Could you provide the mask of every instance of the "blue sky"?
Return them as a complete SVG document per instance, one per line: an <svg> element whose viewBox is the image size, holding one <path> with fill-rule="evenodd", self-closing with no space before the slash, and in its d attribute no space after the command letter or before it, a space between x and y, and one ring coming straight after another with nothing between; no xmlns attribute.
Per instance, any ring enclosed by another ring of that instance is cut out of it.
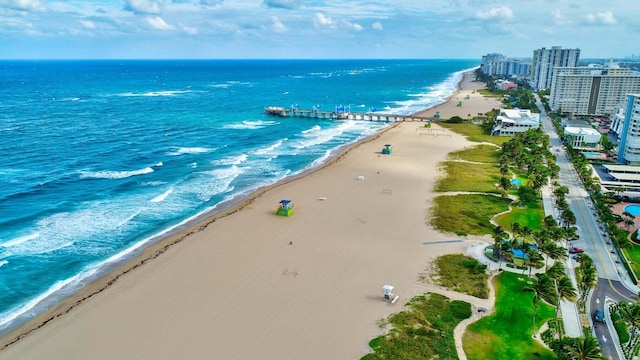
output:
<svg viewBox="0 0 640 360"><path fill-rule="evenodd" d="M514 57L530 57L535 48L558 46L581 49L581 58L604 58L640 55L640 26L637 0L571 0L352 0L212 0L0 0L0 59L63 59L220 58L224 59L255 58L450 58L479 59L483 54L495 52Z"/></svg>

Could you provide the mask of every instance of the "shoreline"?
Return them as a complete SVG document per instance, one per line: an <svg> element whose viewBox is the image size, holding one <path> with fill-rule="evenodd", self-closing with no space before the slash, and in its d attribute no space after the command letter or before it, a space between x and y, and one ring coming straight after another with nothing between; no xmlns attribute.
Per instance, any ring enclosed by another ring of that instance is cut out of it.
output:
<svg viewBox="0 0 640 360"><path fill-rule="evenodd" d="M174 251L168 252L169 249L181 252L182 248L173 246L181 243L188 247L211 228L213 224L229 219L232 214L248 214L253 212L252 205L259 202L270 193L314 176L326 169L339 167L347 156L367 146L384 136L396 136L391 134L400 128L422 123L399 122L384 128L372 135L355 143L348 145L332 158L322 165L286 179L275 184L258 189L236 203L214 214L203 214L194 220L192 224L184 224L184 228L166 236L147 247L138 255L116 269L89 284L75 294L61 301L47 311L41 314L2 337L2 350L0 356L6 351L18 346L38 329L45 329L47 325L57 320L66 320L70 317L75 317L72 310L81 307L96 295L105 292L109 292L115 285L129 278L124 276L137 270L148 272L141 265L156 263L150 261L165 253L175 255ZM458 90L443 103L434 106L418 113L422 114L434 111L441 111L442 117L449 118L451 113L463 111L474 106L472 105L463 109L450 106L454 99L476 90L474 89L461 89L462 84L466 81L470 83L469 74L473 75L473 71L465 73L458 86ZM294 276L298 276L297 271L291 271ZM192 238L193 242L182 241ZM485 103L480 101L480 106ZM431 193L431 188L426 190ZM403 300L407 300L403 295Z"/></svg>

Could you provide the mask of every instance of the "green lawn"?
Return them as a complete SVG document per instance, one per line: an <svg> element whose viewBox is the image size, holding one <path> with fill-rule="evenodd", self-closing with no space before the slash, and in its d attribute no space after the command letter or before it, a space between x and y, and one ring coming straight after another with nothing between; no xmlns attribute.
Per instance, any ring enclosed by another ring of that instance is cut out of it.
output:
<svg viewBox="0 0 640 360"><path fill-rule="evenodd" d="M390 316L389 323L393 325L393 329L386 334L372 340L370 345L374 352L368 354L361 359L365 360L392 360L409 359L413 360L444 359L458 359L453 334L453 330L458 323L471 316L471 305L466 302L454 300L452 301L441 295L433 293L428 293L423 295L414 297L407 305L407 309L403 311Z"/></svg>
<svg viewBox="0 0 640 360"><path fill-rule="evenodd" d="M635 244L632 242L630 247L622 250L628 261L628 263L637 278L640 278L640 246Z"/></svg>
<svg viewBox="0 0 640 360"><path fill-rule="evenodd" d="M470 147L463 150L452 152L447 155L450 160L463 160L473 162L477 162L494 164L498 163L502 150L498 147L492 145L484 144L474 146Z"/></svg>
<svg viewBox="0 0 640 360"><path fill-rule="evenodd" d="M545 216L542 202L538 202L534 203L527 203L525 208L512 207L512 211L496 217L494 220L498 225L502 226L505 230L510 231L512 223L517 222L522 226L526 226L533 230L540 230L542 222Z"/></svg>
<svg viewBox="0 0 640 360"><path fill-rule="evenodd" d="M483 133L481 127L478 125L467 123L457 124L453 124L442 122L436 123L443 127L465 136L469 141L478 142L485 142L492 143L498 145L502 145L504 142L509 141L513 137L499 136L493 136L487 135Z"/></svg>
<svg viewBox="0 0 640 360"><path fill-rule="evenodd" d="M450 161L446 161L439 164L440 169L446 174L438 180L435 187L435 191L440 192L462 191L496 193L501 193L495 184L499 181L500 175L499 171L496 165L490 164L475 164L463 162Z"/></svg>
<svg viewBox="0 0 640 360"><path fill-rule="evenodd" d="M473 194L471 195L437 196L433 201L434 205L430 210L429 219L430 224L436 229L443 232L455 233L462 236L470 234L477 235L492 234L493 226L490 222L491 217L498 213L508 210L508 206L511 200L489 195L479 195Z"/></svg>
<svg viewBox="0 0 640 360"><path fill-rule="evenodd" d="M533 293L522 290L527 284L519 279L522 275L513 273L505 272L494 278L494 285L496 289L495 313L469 325L463 337L463 347L469 360L481 360L488 359L497 360L528 359L555 359L553 352L532 339ZM554 308L540 301L536 318L536 329L540 328L543 323L554 317Z"/></svg>

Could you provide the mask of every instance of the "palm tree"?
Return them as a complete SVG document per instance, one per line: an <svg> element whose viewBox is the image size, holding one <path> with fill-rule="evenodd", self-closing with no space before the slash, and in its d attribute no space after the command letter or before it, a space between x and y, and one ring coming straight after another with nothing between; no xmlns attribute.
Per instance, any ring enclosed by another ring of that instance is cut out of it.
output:
<svg viewBox="0 0 640 360"><path fill-rule="evenodd" d="M574 359L587 360L599 360L603 359L603 357L597 341L595 337L591 336L589 333L584 336L586 337L578 338L573 347L569 347L568 350L569 354L573 356Z"/></svg>
<svg viewBox="0 0 640 360"><path fill-rule="evenodd" d="M543 227L548 230L558 226L557 222L553 216L551 215L547 215L543 220Z"/></svg>
<svg viewBox="0 0 640 360"><path fill-rule="evenodd" d="M630 341L627 344L627 346L632 346L635 335L637 331L640 327L640 304L637 303L631 304L623 301L618 303L618 310L621 316L631 327L630 331L631 337Z"/></svg>
<svg viewBox="0 0 640 360"><path fill-rule="evenodd" d="M576 291L569 277L565 276L555 281L556 289L558 298L557 302L556 311L556 317L557 319L558 312L560 305L561 300L566 299L564 300L575 301L577 296Z"/></svg>
<svg viewBox="0 0 640 360"><path fill-rule="evenodd" d="M513 233L513 238L515 239L517 234L519 234L521 230L521 227L519 223L517 222L513 222L511 225L512 235Z"/></svg>
<svg viewBox="0 0 640 360"><path fill-rule="evenodd" d="M505 239L508 239L508 235L506 231L499 225L494 227L493 231L494 247L494 253L497 254L499 266L498 265L498 270L501 270L502 251L505 247Z"/></svg>
<svg viewBox="0 0 640 360"><path fill-rule="evenodd" d="M532 332L534 338L536 333L535 326L535 321L536 317L540 298L547 300L553 295L554 291L553 285L547 276L543 274L539 274L537 282L532 286L527 286L522 289L525 291L533 292L533 297L532 301L534 309L532 319Z"/></svg>
<svg viewBox="0 0 640 360"><path fill-rule="evenodd" d="M565 225L565 227L568 227L576 224L576 219L575 215L569 208L563 210L561 216L563 221Z"/></svg>

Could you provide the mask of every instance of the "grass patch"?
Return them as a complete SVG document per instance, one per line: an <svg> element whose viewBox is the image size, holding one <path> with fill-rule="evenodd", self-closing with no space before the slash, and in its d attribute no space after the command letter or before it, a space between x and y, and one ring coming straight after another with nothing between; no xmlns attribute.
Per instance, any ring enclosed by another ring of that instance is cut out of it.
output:
<svg viewBox="0 0 640 360"><path fill-rule="evenodd" d="M472 195L439 196L433 199L433 206L430 211L430 217L429 221L432 226L439 231L453 233L463 236L470 234L479 235L492 234L493 226L490 222L491 217L495 214L508 210L509 201L511 200L489 195Z"/></svg>
<svg viewBox="0 0 640 360"><path fill-rule="evenodd" d="M494 278L494 285L496 289L495 313L469 325L463 337L463 347L469 360L482 359L506 360L517 359L556 359L555 354L551 351L532 339L533 293L523 290L527 283L519 279L522 275L505 272ZM547 320L554 318L554 308L540 301L536 319L536 330Z"/></svg>
<svg viewBox="0 0 640 360"><path fill-rule="evenodd" d="M640 278L640 246L632 242L631 241L631 245L627 248L621 249L628 261L628 263L637 278Z"/></svg>
<svg viewBox="0 0 640 360"><path fill-rule="evenodd" d="M496 223L508 231L511 229L511 224L518 222L522 228L522 226L526 226L535 231L540 230L544 217L545 217L543 205L541 201L533 203L526 203L526 208L512 207L512 211L498 216L494 219Z"/></svg>
<svg viewBox="0 0 640 360"><path fill-rule="evenodd" d="M471 305L466 302L454 300L452 301L441 295L433 293L428 293L423 295L414 297L407 305L408 309L399 313L391 315L388 322L393 325L393 329L388 333L372 340L370 344L373 352L364 356L362 360L395 359L458 359L453 334L453 330L458 323L471 316Z"/></svg>
<svg viewBox="0 0 640 360"><path fill-rule="evenodd" d="M497 145L501 145L505 142L510 140L513 137L499 136L491 136L483 133L482 128L478 125L467 123L455 124L442 122L438 122L438 125L451 130L466 137L469 141L478 142L485 142L492 143Z"/></svg>
<svg viewBox="0 0 640 360"><path fill-rule="evenodd" d="M459 151L455 151L448 154L448 158L451 160L463 160L473 162L487 163L494 164L498 163L500 156L502 152L501 148L491 145L483 144L473 146Z"/></svg>
<svg viewBox="0 0 640 360"><path fill-rule="evenodd" d="M439 164L440 169L445 173L445 176L440 178L437 182L434 190L438 192L463 191L498 193L500 192L495 184L499 181L500 175L499 170L496 165L490 164L475 164L462 162L446 161Z"/></svg>
<svg viewBox="0 0 640 360"><path fill-rule="evenodd" d="M463 293L480 298L487 299L489 294L488 284L487 286L488 277L486 270L487 266L479 263L478 261L468 256L460 254L449 254L437 258L435 262L435 280L438 284L447 288L447 289Z"/></svg>

